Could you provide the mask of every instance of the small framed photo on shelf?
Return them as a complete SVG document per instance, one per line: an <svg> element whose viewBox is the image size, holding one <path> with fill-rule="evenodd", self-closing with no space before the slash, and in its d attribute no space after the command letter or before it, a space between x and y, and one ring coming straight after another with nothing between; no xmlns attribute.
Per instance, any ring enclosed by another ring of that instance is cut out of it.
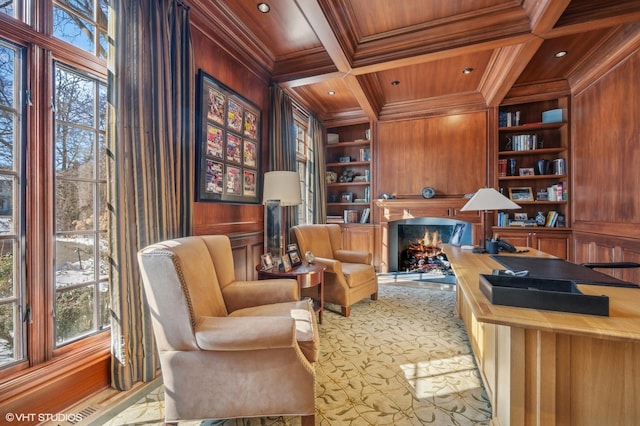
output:
<svg viewBox="0 0 640 426"><path fill-rule="evenodd" d="M526 221L528 218L527 213L514 213L514 220Z"/></svg>
<svg viewBox="0 0 640 426"><path fill-rule="evenodd" d="M301 264L302 263L300 253L297 244L289 244L287 247L287 254L290 261L291 266L297 266Z"/></svg>
<svg viewBox="0 0 640 426"><path fill-rule="evenodd" d="M522 176L533 176L535 175L534 168L520 168L519 171L519 175Z"/></svg>
<svg viewBox="0 0 640 426"><path fill-rule="evenodd" d="M261 261L263 270L269 270L273 269L275 265L274 262L273 258L270 253L266 253L266 254L261 255Z"/></svg>
<svg viewBox="0 0 640 426"><path fill-rule="evenodd" d="M515 202L522 201L533 201L533 195L531 187L514 187L509 189L509 199Z"/></svg>
<svg viewBox="0 0 640 426"><path fill-rule="evenodd" d="M340 195L340 202L346 203L350 203L353 202L353 193L343 193L341 194Z"/></svg>
<svg viewBox="0 0 640 426"><path fill-rule="evenodd" d="M292 264L289 256L287 255L286 255L282 257L282 261L283 269L284 272L288 272L292 270Z"/></svg>

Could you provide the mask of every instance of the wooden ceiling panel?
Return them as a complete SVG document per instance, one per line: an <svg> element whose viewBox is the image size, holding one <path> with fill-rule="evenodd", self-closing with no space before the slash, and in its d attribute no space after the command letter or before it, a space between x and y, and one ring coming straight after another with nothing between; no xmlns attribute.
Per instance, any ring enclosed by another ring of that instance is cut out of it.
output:
<svg viewBox="0 0 640 426"><path fill-rule="evenodd" d="M477 0L470 2L434 0L402 0L401 4L398 0L344 0L337 2L344 5L345 10L349 10L355 19L356 29L360 37L365 38L386 33L410 32L416 27L427 25L432 26L441 25L446 21L454 17L459 20L461 16L467 15L490 8L498 8L505 5L510 6L519 5L521 1L509 0Z"/></svg>
<svg viewBox="0 0 640 426"><path fill-rule="evenodd" d="M477 91L483 75L492 55L491 50L472 54L468 54L384 71L376 73L377 78L382 89L385 103L394 103L461 93ZM468 74L463 73L464 68L473 68L472 72ZM392 81L399 81L398 85L393 85Z"/></svg>
<svg viewBox="0 0 640 426"><path fill-rule="evenodd" d="M547 81L559 79L568 79L570 72L588 55L591 50L596 48L606 37L611 30L607 28L584 33L574 34L566 36L545 40L517 80L516 84L521 84L530 83L538 81ZM560 58L553 56L560 51L568 51L567 55Z"/></svg>
<svg viewBox="0 0 640 426"><path fill-rule="evenodd" d="M291 56L292 53L322 47L318 38L293 0L271 0L267 1L271 8L269 13L263 14L256 7L262 1L256 0L228 0L222 2L229 11L236 17L240 17L242 24L271 51L274 57Z"/></svg>

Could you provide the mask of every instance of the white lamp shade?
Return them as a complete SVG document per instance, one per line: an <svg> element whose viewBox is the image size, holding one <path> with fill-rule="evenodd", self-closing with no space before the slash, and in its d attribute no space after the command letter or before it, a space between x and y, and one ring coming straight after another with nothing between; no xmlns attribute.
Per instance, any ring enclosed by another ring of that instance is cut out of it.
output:
<svg viewBox="0 0 640 426"><path fill-rule="evenodd" d="M494 189L492 188L480 188L474 195L461 209L461 211L490 211L499 210L520 209L521 207Z"/></svg>
<svg viewBox="0 0 640 426"><path fill-rule="evenodd" d="M302 202L301 198L300 181L298 173L293 171L272 171L264 174L263 189L263 205L269 200L279 200L282 206L289 206L298 205Z"/></svg>

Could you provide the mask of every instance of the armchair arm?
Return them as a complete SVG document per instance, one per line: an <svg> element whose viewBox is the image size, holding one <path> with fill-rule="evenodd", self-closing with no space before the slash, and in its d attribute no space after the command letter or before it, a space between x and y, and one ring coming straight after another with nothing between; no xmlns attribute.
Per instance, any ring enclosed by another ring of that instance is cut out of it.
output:
<svg viewBox="0 0 640 426"><path fill-rule="evenodd" d="M222 289L223 296L228 312L233 312L239 309L256 306L284 302L296 301L300 298L299 287L295 279L283 278L281 279L255 280L243 281L234 281Z"/></svg>
<svg viewBox="0 0 640 426"><path fill-rule="evenodd" d="M295 335L296 331L294 318L288 317L263 317L201 317L194 330L196 341L200 349L215 351L240 351L259 350L279 348L292 348L296 343Z"/></svg>
<svg viewBox="0 0 640 426"><path fill-rule="evenodd" d="M337 274L342 274L342 264L339 260L327 258L316 257L315 260L316 262L321 263L327 267L325 271L326 272Z"/></svg>
<svg viewBox="0 0 640 426"><path fill-rule="evenodd" d="M346 250L341 249L339 250L335 250L334 255L336 259L346 263L352 263L371 264L372 260L372 254L368 252L364 251Z"/></svg>

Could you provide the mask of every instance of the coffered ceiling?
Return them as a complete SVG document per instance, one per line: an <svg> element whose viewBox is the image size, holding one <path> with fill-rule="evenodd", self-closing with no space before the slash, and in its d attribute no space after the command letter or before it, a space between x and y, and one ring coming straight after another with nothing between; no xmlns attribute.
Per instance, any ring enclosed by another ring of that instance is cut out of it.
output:
<svg viewBox="0 0 640 426"><path fill-rule="evenodd" d="M365 120L387 120L471 110L498 105L514 86L529 94L548 91L562 93L579 90L589 84L599 68L612 64L621 57L640 47L640 2L636 0L483 0L465 1L423 0L267 0L269 14L258 11L258 0L192 0L193 5L204 21L208 21L228 50L253 69L276 82L301 104L315 113L330 126ZM562 49L568 53L559 59L553 55Z"/></svg>

